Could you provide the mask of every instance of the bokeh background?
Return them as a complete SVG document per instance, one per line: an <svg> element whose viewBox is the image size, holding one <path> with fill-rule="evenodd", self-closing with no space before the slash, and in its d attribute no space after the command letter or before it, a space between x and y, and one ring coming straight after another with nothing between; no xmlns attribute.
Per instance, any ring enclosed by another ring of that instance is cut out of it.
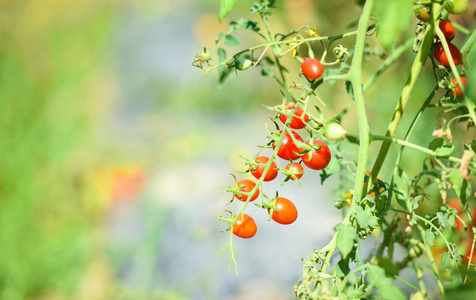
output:
<svg viewBox="0 0 476 300"><path fill-rule="evenodd" d="M192 67L192 60L206 45L215 57L215 40L219 32L228 30L228 20L241 17L257 20L257 16L248 14L252 1L242 1L223 23L218 23L218 1L88 0L79 1L59 0L0 1L0 300L125 299L293 299L292 287L301 276L302 258L329 241L340 214L334 207L337 178L332 178L322 187L318 172L310 172L302 178L302 189L293 182L279 188L280 182L267 185L265 192L271 197L278 188L280 195L295 199L301 217L291 226L281 226L267 220L267 214L255 207L248 208L259 224L258 234L251 240L234 240L239 276L233 267L228 274L229 251L217 256L217 252L227 245L229 234L220 232L227 227L217 216L226 215L225 209L239 210L239 203L227 204L231 197L222 186L234 184L231 172L244 179L244 167L239 155L251 157L267 142L265 124L272 115L262 106L281 103L281 95L276 84L253 69L231 75L228 81L218 87L216 74L212 72L206 77L203 71ZM273 30L283 32L306 25L317 25L322 36L343 33L358 16L359 10L354 2L339 0L334 1L280 0L271 23ZM381 83L369 91L367 101L372 124L383 133L407 75L412 52L382 76ZM321 87L319 93L326 106L313 99L327 117L333 118L349 101L342 84ZM429 66L409 106L418 107L432 84L432 74ZM415 134L421 141L430 140L435 124L434 115L425 115ZM237 32L243 44L226 49L230 53L259 42L251 33ZM299 63L287 55L283 60L294 81L304 81L298 75ZM382 58L370 56L363 71L366 79L376 70ZM355 134L355 117L351 111L342 125ZM415 155L406 161L410 164L422 158ZM351 49L353 43L351 39L342 43ZM374 38L370 46L382 49ZM349 143L349 154L358 150Z"/></svg>

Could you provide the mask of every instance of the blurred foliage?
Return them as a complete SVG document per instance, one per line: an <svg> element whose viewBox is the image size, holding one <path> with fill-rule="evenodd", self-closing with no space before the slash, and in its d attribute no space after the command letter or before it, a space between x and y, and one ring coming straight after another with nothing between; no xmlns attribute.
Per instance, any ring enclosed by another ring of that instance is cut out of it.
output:
<svg viewBox="0 0 476 300"><path fill-rule="evenodd" d="M97 74L101 67L108 66L105 52L114 23L114 15L111 10L97 1L92 5L93 1L8 1L0 4L0 239L0 300L39 298L53 294L60 299L67 299L76 291L93 251L90 230L101 213L97 208L99 199L94 197L90 168L95 157L93 137L91 133L94 128L94 115L99 112L108 95L98 84L103 74Z"/></svg>

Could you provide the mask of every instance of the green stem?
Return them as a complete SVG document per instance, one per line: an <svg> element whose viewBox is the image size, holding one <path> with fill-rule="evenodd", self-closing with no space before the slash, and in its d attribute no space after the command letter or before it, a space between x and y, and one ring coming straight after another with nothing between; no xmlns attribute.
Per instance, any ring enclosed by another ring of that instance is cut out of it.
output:
<svg viewBox="0 0 476 300"><path fill-rule="evenodd" d="M436 151L431 150L427 148L402 140L399 139L386 136L373 135L371 136L372 140L380 140L385 142L386 143L394 143L403 146L411 148L427 154L431 156L438 157ZM457 163L462 163L462 159L455 157L450 156L448 157L443 157L451 161Z"/></svg>
<svg viewBox="0 0 476 300"><path fill-rule="evenodd" d="M362 190L368 158L368 151L370 143L370 131L367 117L365 107L362 84L362 67L365 39L372 8L375 0L367 0L359 22L358 29L358 33L355 46L355 52L349 74L353 88L355 105L358 119L360 140L358 164L356 174L356 180L354 186L354 192L352 206L360 205L362 194Z"/></svg>
<svg viewBox="0 0 476 300"><path fill-rule="evenodd" d="M431 264L433 272L436 278L441 294L443 297L445 295L445 291L444 288L436 263L432 254L429 246L427 245L425 237L425 232L421 226L417 224L417 227L420 233L425 246L425 250Z"/></svg>

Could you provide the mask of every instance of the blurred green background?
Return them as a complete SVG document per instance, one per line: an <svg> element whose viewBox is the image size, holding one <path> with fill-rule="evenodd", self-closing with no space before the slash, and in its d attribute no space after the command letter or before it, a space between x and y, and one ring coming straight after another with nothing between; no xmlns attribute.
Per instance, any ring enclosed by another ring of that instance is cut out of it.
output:
<svg viewBox="0 0 476 300"><path fill-rule="evenodd" d="M219 233L226 227L216 220L225 210L230 197L221 186L234 184L229 172L244 171L238 154L250 157L266 142L264 122L272 116L261 104L274 105L281 102L281 95L274 82L251 69L230 78L223 86L218 87L216 73L204 77L204 72L191 66L194 57L205 45L215 54L214 42L219 32L227 30L227 21L236 18L258 18L249 14L250 1L241 1L225 23L218 23L218 1L86 0L82 1L52 0L0 1L0 300L42 299L292 299L292 287L301 274L301 258L328 241L339 214L333 207L332 188L337 182L321 188L317 172L302 179L304 190L293 184L280 188L282 195L289 194L302 201L301 221L294 227L279 227L266 221L266 214L262 212L259 234L252 240L235 242L240 275L227 274L228 254L214 255L227 244L228 234ZM274 30L284 32L307 24L318 26L320 35L340 34L359 16L354 1L335 1L281 0L271 22ZM386 73L367 96L368 112L376 133L383 133L404 83L412 57L410 53ZM349 101L342 84L320 87L319 95L328 106L322 108L326 117L334 117ZM409 106L419 107L432 84L432 73L428 66ZM414 136L422 141L430 140L435 124L433 115L427 114ZM259 41L246 32L238 32L243 44L227 50L232 53ZM363 71L366 79L378 68L381 58L369 58ZM298 73L299 63L288 56L282 61L293 75ZM352 111L342 124L352 133L356 128ZM407 163L421 161L421 156L415 155ZM351 48L354 41L348 40L343 45ZM270 184L269 195L278 187ZM376 50L381 46L373 39ZM357 150L349 145L350 153Z"/></svg>

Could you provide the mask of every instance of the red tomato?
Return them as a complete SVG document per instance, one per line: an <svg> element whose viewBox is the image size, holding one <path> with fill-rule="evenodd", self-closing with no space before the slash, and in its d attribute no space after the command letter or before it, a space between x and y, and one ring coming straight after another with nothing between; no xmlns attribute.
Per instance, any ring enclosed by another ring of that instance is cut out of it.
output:
<svg viewBox="0 0 476 300"><path fill-rule="evenodd" d="M300 157L297 153L303 152L302 151L302 149L298 148L295 144L290 135L289 132L286 132L285 136L278 150L277 155L281 158L286 160L293 159L291 160L296 160ZM302 138L296 133L292 131L292 135L293 134L295 139L301 142L303 142ZM275 146L273 146L274 150Z"/></svg>
<svg viewBox="0 0 476 300"><path fill-rule="evenodd" d="M278 223L286 225L289 224L293 223L297 218L298 214L297 210L295 206L291 201L286 198L282 197L278 197L275 203L276 211L274 209L272 215L272 219ZM268 213L271 214L271 209L268 209Z"/></svg>
<svg viewBox="0 0 476 300"><path fill-rule="evenodd" d="M321 146L320 150L314 150L309 152L302 156L302 159L305 165L310 168L316 170L321 170L325 168L329 163L331 159L331 152L327 146L324 142L317 140L313 140L313 146Z"/></svg>
<svg viewBox="0 0 476 300"><path fill-rule="evenodd" d="M294 162L293 163L289 163L285 168L286 170L291 171L292 171L296 178L299 179L303 176L303 167L301 164ZM292 177L290 177L291 180L296 180Z"/></svg>
<svg viewBox="0 0 476 300"><path fill-rule="evenodd" d="M290 128L297 129L301 129L306 127L306 124L309 118L307 114L305 114L303 110L301 108L297 108L291 120L290 125L289 123ZM285 104L286 108L285 111L291 113L294 108L296 104L292 102L289 102ZM285 115L280 115L279 118L283 123L284 125L286 122L288 117Z"/></svg>
<svg viewBox="0 0 476 300"><path fill-rule="evenodd" d="M276 165L273 161L270 167L264 177L263 181L270 181L276 178L278 174L278 170ZM259 180L262 176L265 169L265 167L263 166L251 166L250 171L253 176ZM255 162L264 165L268 163L269 159L268 157L262 156L258 156L260 157L256 157Z"/></svg>
<svg viewBox="0 0 476 300"><path fill-rule="evenodd" d="M453 38L455 34L455 29L453 25L449 22L445 20L441 19L439 23L439 27L441 31L442 31L444 35L446 40L449 40ZM435 38L439 39L439 37L435 35Z"/></svg>
<svg viewBox="0 0 476 300"><path fill-rule="evenodd" d="M301 67L303 73L308 79L313 80L317 79L322 76L324 70L323 66L319 60L314 58L308 58L302 62Z"/></svg>
<svg viewBox="0 0 476 300"><path fill-rule="evenodd" d="M458 83L456 78L455 78L453 79L452 80L452 84L454 85L456 84L457 86L454 87L454 94L452 90L450 93L458 99L462 99L463 97L463 93ZM468 81L469 80L465 77L460 77L464 87L466 89Z"/></svg>
<svg viewBox="0 0 476 300"><path fill-rule="evenodd" d="M239 190L241 191L236 193L235 197L244 202L246 202L248 198L248 196L243 194L242 196L241 192L251 192L256 185L256 183L251 180L249 180L245 179L245 180L238 181L236 186L239 187L237 188L244 187L244 188ZM250 201L254 201L259 195L259 188L258 188L251 198Z"/></svg>
<svg viewBox="0 0 476 300"><path fill-rule="evenodd" d="M236 221L234 225L233 226L233 234L234 234L239 237L244 238L250 238L254 236L256 234L257 230L257 226L253 218L246 214L242 214ZM236 216L234 214L233 218Z"/></svg>
<svg viewBox="0 0 476 300"><path fill-rule="evenodd" d="M433 53L434 58L440 63L445 66L448 67L450 66L448 58L445 52L444 51L442 44L438 44L436 48ZM460 51L456 46L451 43L448 43L448 46L455 65L459 65L462 64L462 55Z"/></svg>

